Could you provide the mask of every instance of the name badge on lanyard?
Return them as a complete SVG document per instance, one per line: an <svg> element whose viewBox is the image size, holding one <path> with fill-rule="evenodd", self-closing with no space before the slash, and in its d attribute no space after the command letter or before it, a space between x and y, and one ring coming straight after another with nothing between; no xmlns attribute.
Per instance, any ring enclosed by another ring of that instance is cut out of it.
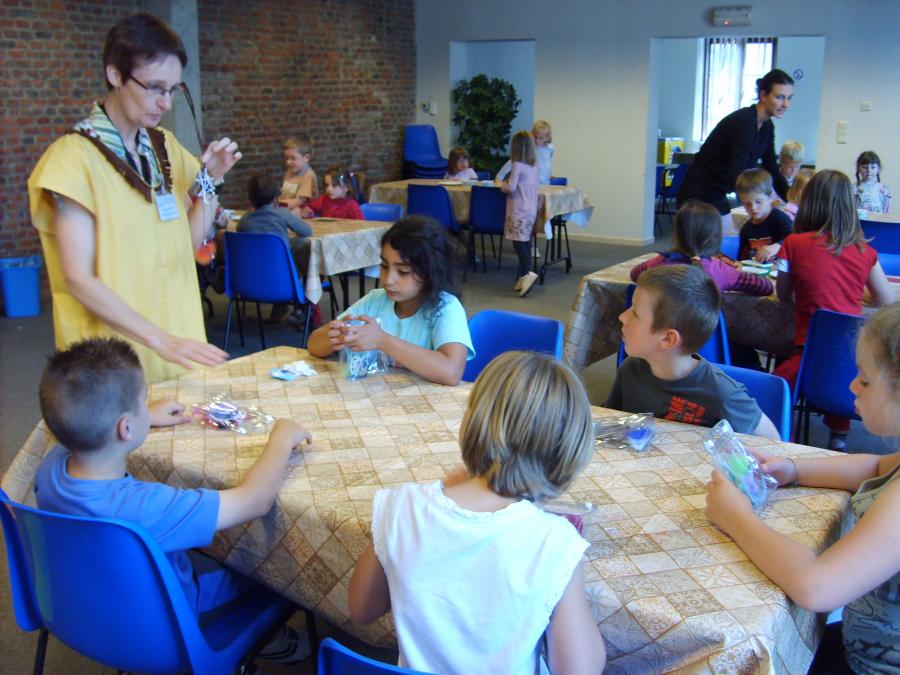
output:
<svg viewBox="0 0 900 675"><path fill-rule="evenodd" d="M179 212L177 202L174 195L161 190L155 193L155 201L160 220L164 222L178 219L180 215Z"/></svg>

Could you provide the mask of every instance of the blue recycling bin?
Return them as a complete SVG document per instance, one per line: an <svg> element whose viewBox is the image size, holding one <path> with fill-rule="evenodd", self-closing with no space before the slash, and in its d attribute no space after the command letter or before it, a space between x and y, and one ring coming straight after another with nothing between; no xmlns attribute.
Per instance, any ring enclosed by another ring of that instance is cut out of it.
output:
<svg viewBox="0 0 900 675"><path fill-rule="evenodd" d="M42 260L39 254L27 257L7 258L0 259L0 283L3 295L6 317L21 317L36 316L40 314L40 279L39 272L42 265Z"/></svg>

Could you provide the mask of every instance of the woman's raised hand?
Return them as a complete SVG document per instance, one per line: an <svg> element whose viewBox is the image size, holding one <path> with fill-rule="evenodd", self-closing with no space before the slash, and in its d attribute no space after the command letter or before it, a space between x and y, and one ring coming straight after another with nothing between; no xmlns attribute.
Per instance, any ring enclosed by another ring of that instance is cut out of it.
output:
<svg viewBox="0 0 900 675"><path fill-rule="evenodd" d="M201 158L201 163L205 165L211 177L216 181L222 180L225 175L242 156L238 149L237 143L226 137L210 143Z"/></svg>

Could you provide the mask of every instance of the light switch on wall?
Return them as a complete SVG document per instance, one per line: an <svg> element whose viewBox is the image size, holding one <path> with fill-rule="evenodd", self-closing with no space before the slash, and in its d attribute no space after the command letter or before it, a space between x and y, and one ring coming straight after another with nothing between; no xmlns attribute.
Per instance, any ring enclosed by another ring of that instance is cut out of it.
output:
<svg viewBox="0 0 900 675"><path fill-rule="evenodd" d="M870 112L872 109L872 102L869 100L860 100L860 111L866 112Z"/></svg>
<svg viewBox="0 0 900 675"><path fill-rule="evenodd" d="M836 142L839 144L846 144L847 142L848 122L845 120L840 120L837 124L837 137Z"/></svg>

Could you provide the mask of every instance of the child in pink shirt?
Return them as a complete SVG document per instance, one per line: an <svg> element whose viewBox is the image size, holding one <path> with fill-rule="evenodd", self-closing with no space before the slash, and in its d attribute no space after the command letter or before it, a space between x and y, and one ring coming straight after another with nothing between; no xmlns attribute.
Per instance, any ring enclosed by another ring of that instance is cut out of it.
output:
<svg viewBox="0 0 900 675"><path fill-rule="evenodd" d="M534 140L528 131L519 131L512 137L510 157L511 168L508 180L501 184L501 189L508 194L504 238L511 240L519 260L518 271L518 280L515 287L521 297L526 296L539 276L531 270L531 242L537 210L539 184L537 173Z"/></svg>

